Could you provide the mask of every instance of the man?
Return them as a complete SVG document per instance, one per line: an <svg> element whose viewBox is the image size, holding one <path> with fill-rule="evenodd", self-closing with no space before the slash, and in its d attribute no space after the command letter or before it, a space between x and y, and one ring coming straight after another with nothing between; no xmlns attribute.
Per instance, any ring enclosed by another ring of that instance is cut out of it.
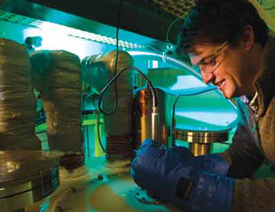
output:
<svg viewBox="0 0 275 212"><path fill-rule="evenodd" d="M132 163L131 174L138 185L147 190L149 194L159 199L172 202L190 211L235 212L260 212L275 211L275 179L256 180L252 178L253 174L265 160L275 164L275 38L268 31L266 24L259 16L255 8L246 0L199 0L185 19L179 38L178 47L179 52L188 54L193 65L199 66L204 82L216 85L226 98L235 98L235 103L239 112L239 125L229 149L223 153L194 157L187 148L181 147L166 148L150 140L145 141Z"/></svg>

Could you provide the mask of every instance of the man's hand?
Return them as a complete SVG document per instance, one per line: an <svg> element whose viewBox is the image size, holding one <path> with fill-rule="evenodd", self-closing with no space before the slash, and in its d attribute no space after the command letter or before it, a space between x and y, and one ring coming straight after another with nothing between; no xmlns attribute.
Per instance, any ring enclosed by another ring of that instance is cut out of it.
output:
<svg viewBox="0 0 275 212"><path fill-rule="evenodd" d="M161 200L165 200L175 203L181 207L198 211L215 211L222 212L231 210L234 183L233 179L223 177L213 174L208 174L202 170L204 167L200 161L192 155L192 153L186 148L182 147L168 148L164 145L159 145L148 138L137 152L137 157L133 160L131 168L131 174L137 184L148 191L146 192Z"/></svg>

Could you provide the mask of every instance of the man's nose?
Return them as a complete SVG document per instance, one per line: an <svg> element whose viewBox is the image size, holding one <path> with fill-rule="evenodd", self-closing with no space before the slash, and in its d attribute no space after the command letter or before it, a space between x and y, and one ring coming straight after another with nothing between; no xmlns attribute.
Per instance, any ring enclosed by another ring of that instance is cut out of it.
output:
<svg viewBox="0 0 275 212"><path fill-rule="evenodd" d="M201 71L202 78L205 83L207 84L211 82L211 80L212 82L214 78L214 74L211 72L209 72Z"/></svg>

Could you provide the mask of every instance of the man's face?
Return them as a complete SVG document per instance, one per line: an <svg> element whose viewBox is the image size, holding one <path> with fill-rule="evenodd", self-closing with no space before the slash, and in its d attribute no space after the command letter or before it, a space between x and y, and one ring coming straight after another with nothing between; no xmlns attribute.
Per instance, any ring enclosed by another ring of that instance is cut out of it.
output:
<svg viewBox="0 0 275 212"><path fill-rule="evenodd" d="M236 47L232 47L226 42L220 45L206 44L194 45L194 52L196 53L189 54L192 64L199 66L201 71L202 77L205 83L212 83L217 86L226 98L230 98L239 96L244 95L254 95L255 90L254 89L255 70L252 66L251 58L248 51L240 44Z"/></svg>

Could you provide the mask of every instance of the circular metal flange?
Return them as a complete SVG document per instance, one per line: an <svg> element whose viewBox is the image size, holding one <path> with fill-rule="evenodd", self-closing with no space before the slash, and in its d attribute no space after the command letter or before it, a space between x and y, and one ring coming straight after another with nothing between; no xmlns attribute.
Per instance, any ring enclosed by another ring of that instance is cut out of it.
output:
<svg viewBox="0 0 275 212"><path fill-rule="evenodd" d="M216 131L197 131L189 130L175 129L175 138L181 140L186 141L192 143L196 143L207 144L215 142L220 142L227 141L229 132L228 130Z"/></svg>
<svg viewBox="0 0 275 212"><path fill-rule="evenodd" d="M51 154L40 151L15 150L5 151L0 151L0 212L10 212L17 211L23 209L27 206L32 204L44 198L52 193L59 185L59 175L58 166L59 162L56 156L51 156Z"/></svg>

